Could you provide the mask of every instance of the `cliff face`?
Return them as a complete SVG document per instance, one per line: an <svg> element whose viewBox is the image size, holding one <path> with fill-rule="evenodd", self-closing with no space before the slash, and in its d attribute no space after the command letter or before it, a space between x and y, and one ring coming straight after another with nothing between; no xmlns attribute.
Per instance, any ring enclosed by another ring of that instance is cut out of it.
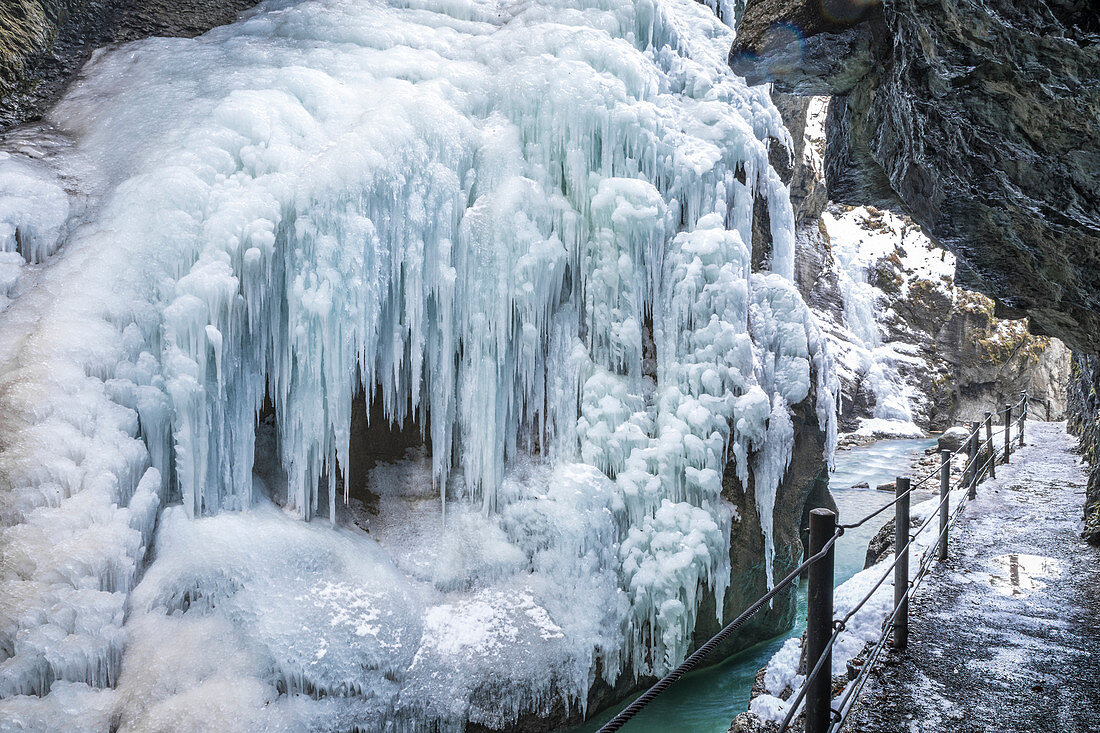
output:
<svg viewBox="0 0 1100 733"><path fill-rule="evenodd" d="M0 128L39 118L72 76L96 48L112 43L130 41L149 36L192 37L233 20L238 13L255 4L256 0L6 0L0 7Z"/></svg>
<svg viewBox="0 0 1100 733"><path fill-rule="evenodd" d="M1017 3L1013 0L889 0L881 4L843 0L752 0L747 4L730 57L733 68L753 82L773 81L780 92L832 95L825 162L831 199L843 203L900 207L909 213L936 242L959 255L959 285L982 291L1007 307L1030 314L1034 332L1056 335L1076 349L1095 353L1100 345L1100 17L1089 0Z"/></svg>
<svg viewBox="0 0 1100 733"><path fill-rule="evenodd" d="M956 284L956 257L933 243L911 219L874 207L828 204L824 176L826 99L776 94L776 102L793 137L793 157L787 160L773 149L773 165L788 177L796 216L796 280L805 300L815 309L838 357L838 374L842 384L841 429L867 438L945 429L958 420L971 420L1014 400L1025 390L1037 398L1033 417L1060 419L1064 413L1070 354L1059 340L1029 334L1027 321L999 318L993 300Z"/></svg>
<svg viewBox="0 0 1100 733"><path fill-rule="evenodd" d="M1012 387L1033 391L1064 378L1066 358L1060 345L1040 351L1019 328L1004 331L1002 339L989 339L994 316L1029 317L1032 333L1057 336L1085 355L1100 352L1100 14L1091 0L1054 0L1020 3L1009 0L889 0L883 1L749 0L740 20L729 64L755 84L770 80L779 91L805 95L832 95L824 160L829 196L844 203L906 210L932 239L958 255L956 283L993 296L993 304L971 298L938 328L937 350L961 343L960 358L952 360L953 380L972 383L969 399L992 392L982 374L992 364ZM1100 372L1096 355L1076 357L1067 413L1093 466L1086 507L1087 538L1100 542L1100 430L1097 400ZM900 320L912 323L921 310L898 308ZM1037 416L1059 417L1057 398ZM925 313L943 313L931 301Z"/></svg>
<svg viewBox="0 0 1100 733"><path fill-rule="evenodd" d="M1092 544L1100 544L1100 394L1100 359L1096 356L1084 356L1078 355L1074 357L1069 392L1070 410L1069 429L1080 437L1082 449L1092 466L1087 487L1084 514L1085 523L1084 538Z"/></svg>
<svg viewBox="0 0 1100 733"><path fill-rule="evenodd" d="M827 213L828 231L833 232L836 246L844 246L843 238L858 238L872 253L863 275L873 298L875 315L883 349L889 344L897 354L889 356L902 382L910 388L911 421L925 430L944 430L956 422L981 419L984 413L1015 402L1023 390L1034 396L1033 418L1058 420L1064 417L1070 354L1058 339L1029 334L1027 319L1012 320L995 317L995 302L981 294L956 285L954 256L934 246L910 220L870 207L836 207ZM875 416L875 390L857 387L844 413L847 423Z"/></svg>
<svg viewBox="0 0 1100 733"><path fill-rule="evenodd" d="M978 372L1007 352L1010 384L1033 390L1064 375L1065 356L1057 345L1039 353L1022 332L996 341L988 338L994 315L1015 318L1029 315L1031 333L1056 336L1084 355L1100 353L1100 14L1091 0L1040 0L1023 4L1009 0L749 0L738 24L738 37L730 53L731 66L753 83L773 82L780 93L831 94L824 164L830 197L842 203L899 209L908 213L935 242L958 255L955 284L981 291L995 300L969 302L940 329L937 347L963 343L966 347L952 377L976 383L976 393L990 392ZM1076 357L1068 413L1094 466L1099 445L1096 397L1099 370L1095 355ZM1100 468L1094 469L1086 509L1090 540L1099 541ZM1021 373L1019 354L1033 366ZM1052 400L1050 417L1058 417L1057 400Z"/></svg>

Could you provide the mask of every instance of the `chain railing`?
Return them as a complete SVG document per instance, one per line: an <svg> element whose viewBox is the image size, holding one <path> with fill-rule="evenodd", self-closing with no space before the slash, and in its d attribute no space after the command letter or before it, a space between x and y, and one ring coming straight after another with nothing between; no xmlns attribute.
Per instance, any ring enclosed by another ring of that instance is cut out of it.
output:
<svg viewBox="0 0 1100 733"><path fill-rule="evenodd" d="M895 558L867 593L840 619L834 620L832 606L815 605L812 575L807 618L808 628L833 630L820 655L808 648L808 665L813 664L805 681L790 704L779 732L787 731L801 711L801 702L805 699L805 733L839 733L847 719L858 696L888 641L898 650L905 649L908 641L908 606L918 586L931 569L935 558L943 560L947 557L949 530L967 502L976 498L977 485L988 476L993 478L998 461L1009 463L1013 449L1013 427L1022 448L1028 408L1028 395L1023 393L1019 402L996 413L986 412L983 420L974 422L961 447L954 452L942 451L937 469L940 479L940 500L936 508L914 532L910 533L909 496L913 490L908 477L898 477L895 486ZM868 603L892 572L894 579L894 603L878 637L855 678L850 680L834 709L832 705L832 680L831 649L853 616ZM909 557L919 537L939 518L939 534L921 556L915 576L910 580ZM964 448L967 456L960 478L954 484L951 479L951 462ZM953 513L949 510L952 490L966 489L966 501L958 501ZM1003 452L995 445L994 434L1004 434ZM994 417L1003 419L1001 429L994 431Z"/></svg>
<svg viewBox="0 0 1100 733"><path fill-rule="evenodd" d="M908 607L917 587L933 566L933 559L947 559L949 530L968 501L976 498L977 485L987 477L995 477L997 462L1009 463L1013 449L1013 427L1022 448L1029 405L1028 394L1022 393L1019 401L995 413L986 411L983 420L975 422L957 450L940 452L940 462L933 471L914 482L906 475L896 478L895 499L853 523L837 525L835 512L817 508L810 513L808 558L684 661L599 729L599 733L616 732L670 685L703 662L723 642L779 593L795 583L803 572L808 574L807 653L809 672L789 705L779 733L789 730L794 719L805 712L805 733L838 733L846 721L859 694L888 641L899 651L908 644ZM895 511L895 557L868 592L841 618L834 618L833 600L835 543L847 530L856 528L893 507ZM832 706L832 650L850 621L871 599L893 573L894 581L894 604L856 677L850 680L838 700L836 708ZM913 492L938 475L941 501L914 533L910 533L910 498ZM917 539L938 518L939 534L921 556L914 578L909 577L909 557ZM951 477L952 461L965 450L966 460L960 477L953 483ZM958 501L953 513L950 509L952 490L967 489L966 501ZM1003 434L1003 450L994 445L994 436ZM994 430L994 418L1002 418L1000 430Z"/></svg>

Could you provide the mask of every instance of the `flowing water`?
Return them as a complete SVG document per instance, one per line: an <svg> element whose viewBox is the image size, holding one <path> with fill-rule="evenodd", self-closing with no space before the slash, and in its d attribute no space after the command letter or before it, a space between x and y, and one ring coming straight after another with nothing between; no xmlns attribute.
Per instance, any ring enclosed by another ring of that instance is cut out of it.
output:
<svg viewBox="0 0 1100 733"><path fill-rule="evenodd" d="M725 733L734 717L748 708L750 691L757 672L791 636L803 634L805 619L805 582L799 588L797 622L789 632L758 644L730 658L719 665L690 674L660 696L622 729L628 733L667 733L671 726L685 733ZM867 446L837 452L836 469L830 480L830 488L839 509L841 523L864 516L890 500L890 494L876 490L876 486L893 481L896 475L908 472L911 457L936 443L932 438L911 440L882 440ZM864 568L867 543L892 515L889 510L859 528L847 531L836 544L835 581L837 586ZM619 710L621 706L602 714L584 726L576 728L574 733L586 733L596 730ZM852 488L855 483L867 482L869 488ZM926 496L920 492L914 501L923 500Z"/></svg>

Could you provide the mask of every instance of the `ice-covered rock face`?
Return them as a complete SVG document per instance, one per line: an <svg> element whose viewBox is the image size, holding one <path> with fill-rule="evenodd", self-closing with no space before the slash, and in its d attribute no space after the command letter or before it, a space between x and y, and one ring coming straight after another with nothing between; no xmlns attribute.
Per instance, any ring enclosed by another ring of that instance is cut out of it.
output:
<svg viewBox="0 0 1100 733"><path fill-rule="evenodd" d="M789 406L811 397L833 440L835 379L817 327L792 284L792 214L762 140L787 136L763 90L751 91L724 66L732 32L692 0L402 3L285 0L265 4L244 21L191 41L151 40L99 55L50 118L76 145L41 162L0 161L37 170L5 184L3 201L34 197L41 209L0 226L6 250L34 242L12 285L0 346L0 463L4 606L0 606L0 705L41 716L53 681L115 686L124 727L174 730L200 706L209 718L260 729L281 715L312 729L390 719L504 725L521 713L578 708L595 678L661 673L685 657L702 595L722 597L729 579L731 508L720 496L728 462L746 486L752 472L770 574L772 507L794 445ZM337 469L348 465L352 401L361 389L397 424L414 415L433 448L421 491L386 498L372 534L296 519L338 515ZM266 395L274 406L287 512L253 490L256 420ZM750 274L749 241L755 196L766 197L772 229L772 274ZM161 514L155 563L132 600L126 661L119 678L123 612L162 503L177 494L183 503ZM103 703L86 687L62 686L74 709L101 711ZM83 193L50 204L43 188L76 177ZM538 446L539 464L521 471L527 446Z"/></svg>

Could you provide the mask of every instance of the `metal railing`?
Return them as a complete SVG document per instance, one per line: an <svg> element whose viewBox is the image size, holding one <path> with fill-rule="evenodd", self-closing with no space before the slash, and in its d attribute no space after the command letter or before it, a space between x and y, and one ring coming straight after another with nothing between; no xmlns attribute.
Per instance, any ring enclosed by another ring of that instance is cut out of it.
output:
<svg viewBox="0 0 1100 733"><path fill-rule="evenodd" d="M791 586L805 570L808 576L807 638L806 644L808 675L790 703L779 733L789 730L794 719L805 712L805 733L838 733L846 721L859 694L888 640L896 650L904 649L908 643L909 603L920 583L931 569L933 559L947 559L949 529L967 502L976 498L977 485L987 476L995 479L997 462L1009 463L1013 449L1013 427L1022 448L1029 403L1028 393L1021 393L1020 401L995 413L986 412L983 420L970 423L971 430L956 451L941 451L938 467L914 482L907 475L896 478L894 500L850 524L836 524L836 513L823 508L810 511L808 558L684 661L599 729L599 733L616 732L658 695L704 661L706 657L781 591ZM855 529L892 507L895 511L895 557L869 591L841 618L833 618L834 545L847 529ZM834 709L832 702L832 651L847 624L870 600L892 573L894 582L894 603L858 674L846 685ZM938 475L941 501L915 532L910 533L910 498L913 492ZM909 560L917 538L938 518L939 534L921 556L913 580L909 579ZM967 455L960 478L953 484L950 476L953 459L965 450ZM966 489L966 501L959 501L952 513L950 503L952 489ZM1003 432L1003 449L998 450L993 437ZM994 430L994 418L1002 418L1000 430Z"/></svg>

